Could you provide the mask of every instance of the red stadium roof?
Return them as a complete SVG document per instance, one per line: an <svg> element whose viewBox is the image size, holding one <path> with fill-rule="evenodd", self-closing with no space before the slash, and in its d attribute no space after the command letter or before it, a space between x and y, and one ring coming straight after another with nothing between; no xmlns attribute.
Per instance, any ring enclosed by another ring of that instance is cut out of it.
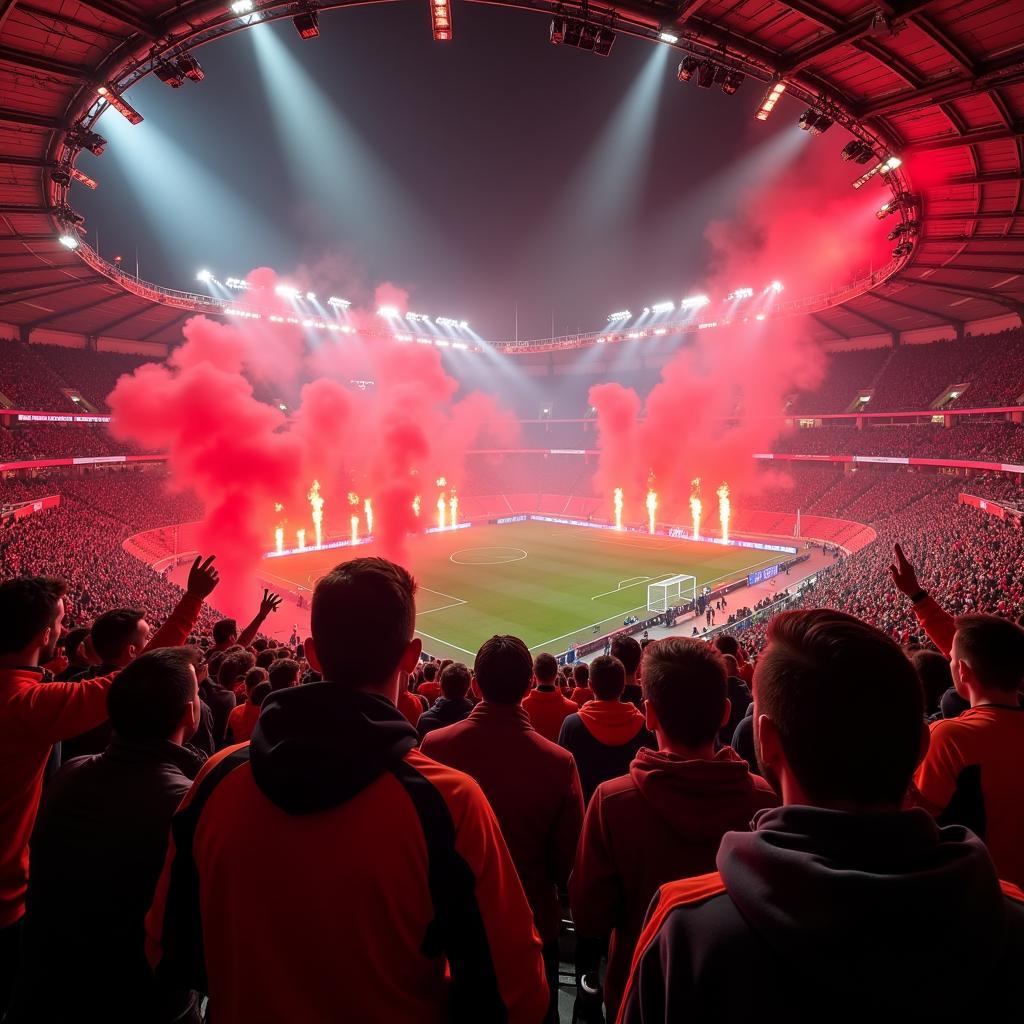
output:
<svg viewBox="0 0 1024 1024"><path fill-rule="evenodd" d="M1024 312L1024 4L1010 0L880 0L871 3L757 0L634 0L626 3L588 5L591 19L614 17L615 30L656 39L662 31L677 36L679 48L722 61L766 82L781 76L792 94L828 107L838 122L873 144L876 154L895 153L907 160L912 177L900 179L920 200L920 232L911 256L887 281L811 314L818 338L831 339L907 331ZM151 72L155 61L170 50L180 52L246 27L223 0L0 0L0 165L0 320L30 332L36 328L173 343L195 305L181 294L141 287L83 251L70 252L57 242L67 189L50 177L57 165L72 166L78 148L65 137L73 125L92 123L98 85L127 86ZM573 14L579 4L502 0L506 6ZM253 0L261 18L292 16L294 4ZM928 174L913 176L925 155ZM323 9L347 5L316 2Z"/></svg>

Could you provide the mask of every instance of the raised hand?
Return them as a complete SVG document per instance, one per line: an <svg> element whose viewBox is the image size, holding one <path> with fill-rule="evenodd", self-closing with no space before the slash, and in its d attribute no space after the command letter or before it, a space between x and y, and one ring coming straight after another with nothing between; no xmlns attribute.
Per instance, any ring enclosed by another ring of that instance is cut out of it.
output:
<svg viewBox="0 0 1024 1024"><path fill-rule="evenodd" d="M898 591L911 598L922 591L913 566L906 557L898 542L894 547L895 562L889 566L889 573Z"/></svg>
<svg viewBox="0 0 1024 1024"><path fill-rule="evenodd" d="M279 595L270 593L268 589L265 588L259 611L260 617L264 618L272 612L276 611L282 603L282 599Z"/></svg>
<svg viewBox="0 0 1024 1024"><path fill-rule="evenodd" d="M219 582L219 574L213 563L216 556L209 556L204 562L200 554L195 560L189 572L186 589L189 594L204 599L213 591Z"/></svg>

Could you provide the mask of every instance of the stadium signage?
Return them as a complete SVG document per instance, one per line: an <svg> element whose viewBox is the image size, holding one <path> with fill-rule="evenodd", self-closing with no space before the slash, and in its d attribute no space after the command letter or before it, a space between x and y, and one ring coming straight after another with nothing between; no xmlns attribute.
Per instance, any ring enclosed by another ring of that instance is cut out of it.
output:
<svg viewBox="0 0 1024 1024"><path fill-rule="evenodd" d="M748 586L754 586L778 575L780 570L780 565L775 565L760 569L748 574L747 581Z"/></svg>
<svg viewBox="0 0 1024 1024"><path fill-rule="evenodd" d="M18 422L50 422L73 423L108 423L112 418L108 415L98 415L51 413L17 413Z"/></svg>
<svg viewBox="0 0 1024 1024"><path fill-rule="evenodd" d="M1024 465L978 461L974 460L908 457L879 457L844 455L818 455L779 453L755 453L753 458L761 460L792 461L810 461L840 463L881 463L918 466L926 466L1006 472L1024 474Z"/></svg>
<svg viewBox="0 0 1024 1024"><path fill-rule="evenodd" d="M273 558L319 551L362 546L372 542L376 539L372 536L360 537L354 542L350 538L326 542L319 545L308 545L304 547L298 547L266 552L263 558ZM471 522L460 522L453 526L429 528L422 532L429 534L444 533L470 528Z"/></svg>
<svg viewBox="0 0 1024 1024"><path fill-rule="evenodd" d="M512 516L501 518L495 520L495 525L504 525L526 521L531 517L525 514Z"/></svg>

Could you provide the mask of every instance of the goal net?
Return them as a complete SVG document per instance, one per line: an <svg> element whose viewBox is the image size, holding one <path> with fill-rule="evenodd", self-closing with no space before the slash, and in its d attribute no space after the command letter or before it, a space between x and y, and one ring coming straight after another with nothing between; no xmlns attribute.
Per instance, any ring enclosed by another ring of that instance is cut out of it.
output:
<svg viewBox="0 0 1024 1024"><path fill-rule="evenodd" d="M681 574L648 585L647 610L653 612L663 612L672 607L683 605L691 601L695 601L697 594L697 582L695 576L687 574Z"/></svg>

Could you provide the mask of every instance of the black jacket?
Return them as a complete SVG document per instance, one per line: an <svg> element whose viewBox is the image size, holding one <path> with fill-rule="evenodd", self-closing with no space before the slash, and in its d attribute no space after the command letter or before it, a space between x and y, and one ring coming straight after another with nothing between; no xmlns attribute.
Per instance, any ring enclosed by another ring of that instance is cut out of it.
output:
<svg viewBox="0 0 1024 1024"><path fill-rule="evenodd" d="M639 943L620 1021L627 1024L646 1022L767 1019L848 1021L1007 1020L1020 1017L1019 970L1024 958L1024 894L1013 887L1002 889L984 844L960 825L940 829L925 811L858 814L801 806L787 806L758 812L752 832L727 832L721 841L715 873L669 883L659 891Z"/></svg>
<svg viewBox="0 0 1024 1024"><path fill-rule="evenodd" d="M219 749L225 745L228 720L232 710L236 707L238 702L234 692L207 678L200 686L200 695L204 702L210 707L213 718L213 739L215 747Z"/></svg>
<svg viewBox="0 0 1024 1024"><path fill-rule="evenodd" d="M461 722L469 716L475 705L469 698L457 699L446 698L442 695L438 697L432 706L427 710L423 712L417 722L417 728L421 739L431 731Z"/></svg>
<svg viewBox="0 0 1024 1024"><path fill-rule="evenodd" d="M104 753L67 762L47 789L32 839L25 939L25 972L9 1021L161 1021L186 1000L157 990L144 954L144 922L165 857L171 817L204 761L198 754L168 741L128 741L115 736Z"/></svg>

